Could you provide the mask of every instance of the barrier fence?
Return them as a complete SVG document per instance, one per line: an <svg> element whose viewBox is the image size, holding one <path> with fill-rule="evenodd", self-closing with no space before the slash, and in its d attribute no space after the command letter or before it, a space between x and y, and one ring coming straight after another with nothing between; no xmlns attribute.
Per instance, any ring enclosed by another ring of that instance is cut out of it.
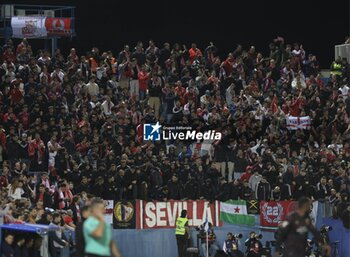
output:
<svg viewBox="0 0 350 257"><path fill-rule="evenodd" d="M251 226L243 225L235 225L221 222L219 214L220 206L220 202L209 203L203 200L196 201L145 202L138 200L134 202L118 202L108 201L106 208L106 221L113 224L116 229L113 230L113 238L118 245L124 257L145 256L143 257L160 256L177 257L177 251L174 224L175 220L182 208L189 210L191 224L191 238L190 245L197 248L197 233L196 226L201 225L205 217L213 224L218 244L221 248L228 232L244 235L241 241L240 250L245 251L244 241L252 230L263 235L262 242L264 246L271 246L274 239L275 227L263 227L261 223L261 219L260 215L254 215L255 219L255 225ZM334 220L329 218L331 207L328 203L319 202L314 206L315 224L318 229L324 224L334 226L334 234L330 234L331 240L331 244L338 240L337 247L339 250L339 257L346 257L350 256L350 246L345 242L350 242L350 232L344 228L340 220ZM271 215L280 215L277 211L274 214L278 202L266 202L271 208ZM61 256L64 257L69 257L69 250L65 249ZM264 206L265 202L261 202L259 206ZM292 206L293 201L287 206ZM332 244L333 249L336 246ZM283 209L281 211L288 211Z"/></svg>
<svg viewBox="0 0 350 257"><path fill-rule="evenodd" d="M339 57L344 58L348 58L346 59L350 60L350 44L343 44L339 45L335 45L335 59L337 59Z"/></svg>

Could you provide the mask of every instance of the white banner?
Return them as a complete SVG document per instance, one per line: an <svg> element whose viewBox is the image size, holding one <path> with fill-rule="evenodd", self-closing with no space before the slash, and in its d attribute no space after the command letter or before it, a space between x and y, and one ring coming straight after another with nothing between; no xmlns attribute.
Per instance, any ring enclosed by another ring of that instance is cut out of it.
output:
<svg viewBox="0 0 350 257"><path fill-rule="evenodd" d="M288 130L306 129L310 129L311 124L311 120L309 116L299 117L290 116L286 118L286 121Z"/></svg>
<svg viewBox="0 0 350 257"><path fill-rule="evenodd" d="M18 16L16 17L12 17L11 21L11 25L13 33L12 37L17 38L35 38L46 37L47 35L47 31L45 25L45 21L46 17L34 17L26 16L24 17Z"/></svg>
<svg viewBox="0 0 350 257"><path fill-rule="evenodd" d="M314 226L316 226L317 219L318 205L318 201L314 201L312 204L312 209L310 215L309 215L311 219Z"/></svg>
<svg viewBox="0 0 350 257"><path fill-rule="evenodd" d="M105 222L107 222L109 224L113 224L113 215L114 201L112 200L106 200L105 213L104 218L105 216Z"/></svg>

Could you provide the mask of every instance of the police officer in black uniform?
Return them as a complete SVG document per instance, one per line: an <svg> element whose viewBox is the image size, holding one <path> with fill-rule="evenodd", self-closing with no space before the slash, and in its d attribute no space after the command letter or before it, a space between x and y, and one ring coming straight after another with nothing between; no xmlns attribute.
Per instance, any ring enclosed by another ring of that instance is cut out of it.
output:
<svg viewBox="0 0 350 257"><path fill-rule="evenodd" d="M241 252L238 248L238 239L235 237L233 235L230 231L227 235L227 239L225 241L223 246L223 250L228 256L233 257L242 257L244 256L243 252Z"/></svg>
<svg viewBox="0 0 350 257"><path fill-rule="evenodd" d="M319 245L321 250L322 248L323 256L329 256L330 252L330 247L322 238L320 233L316 229L313 225L309 216L311 208L311 200L305 197L301 197L298 202L298 207L296 211L291 213L287 216L286 220L281 223L279 228L276 234L277 239L276 244L276 248L275 257L280 257L282 244L284 245L283 250L283 257L305 257L306 253L307 245L307 240L308 232L310 232L314 235L315 239Z"/></svg>

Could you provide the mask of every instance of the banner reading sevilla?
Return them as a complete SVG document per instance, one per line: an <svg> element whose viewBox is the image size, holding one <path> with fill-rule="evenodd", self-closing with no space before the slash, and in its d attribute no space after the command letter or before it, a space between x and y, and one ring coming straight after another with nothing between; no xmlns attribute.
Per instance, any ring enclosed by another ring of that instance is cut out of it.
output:
<svg viewBox="0 0 350 257"><path fill-rule="evenodd" d="M45 17L24 17L19 16L15 17L11 17L11 24L12 30L13 32L12 37L17 38L37 38L46 37L47 33L45 25Z"/></svg>
<svg viewBox="0 0 350 257"><path fill-rule="evenodd" d="M210 222L215 226L221 226L219 218L220 206L218 201L211 203L207 201L203 200L193 201L178 201L158 202L154 201L152 202L148 202L140 200L139 202L140 212L140 216L137 220L136 227L141 229L156 228L174 228L175 226L176 218L180 216L182 210L186 209L188 213L189 225L195 227L200 225L204 222L207 216L209 222Z"/></svg>
<svg viewBox="0 0 350 257"><path fill-rule="evenodd" d="M69 18L46 18L45 22L45 26L47 31L48 36L70 36L71 34L71 19Z"/></svg>
<svg viewBox="0 0 350 257"><path fill-rule="evenodd" d="M267 201L263 201L261 202L260 203L260 220L261 226L273 227L277 227L281 221L285 220L286 217L290 212L295 210L298 204L294 201L273 201L265 202Z"/></svg>

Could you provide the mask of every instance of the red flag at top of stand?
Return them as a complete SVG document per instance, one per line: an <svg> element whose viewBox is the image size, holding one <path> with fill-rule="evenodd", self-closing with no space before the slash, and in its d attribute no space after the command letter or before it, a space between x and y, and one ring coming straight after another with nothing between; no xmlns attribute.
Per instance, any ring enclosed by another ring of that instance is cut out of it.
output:
<svg viewBox="0 0 350 257"><path fill-rule="evenodd" d="M71 19L69 18L46 18L45 22L45 26L47 31L47 35L50 36L70 36L72 31L71 30Z"/></svg>

